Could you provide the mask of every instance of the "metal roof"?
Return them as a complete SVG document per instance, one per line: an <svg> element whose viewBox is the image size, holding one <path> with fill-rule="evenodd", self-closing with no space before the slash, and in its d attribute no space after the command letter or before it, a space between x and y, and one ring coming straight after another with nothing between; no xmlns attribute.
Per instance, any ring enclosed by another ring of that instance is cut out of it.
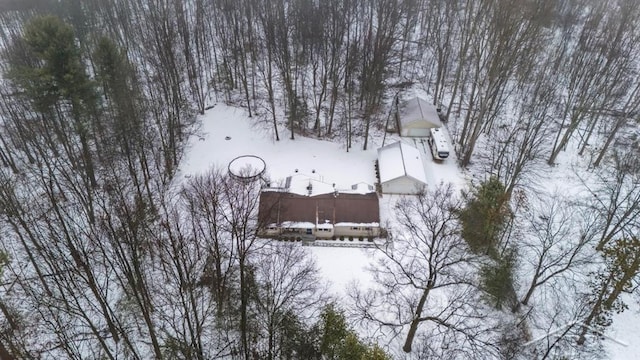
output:
<svg viewBox="0 0 640 360"><path fill-rule="evenodd" d="M419 97L415 97L403 103L400 107L400 116L399 116L401 128L411 127L432 128L440 127L443 125L441 121L434 105Z"/></svg>
<svg viewBox="0 0 640 360"><path fill-rule="evenodd" d="M383 183L406 176L425 184L427 184L425 172L421 156L419 150L405 143L399 141L378 149L378 163L380 178L380 182Z"/></svg>
<svg viewBox="0 0 640 360"><path fill-rule="evenodd" d="M347 222L360 223L379 223L380 219L378 197L376 193L361 194L343 193L322 194L313 196L300 195L287 192L269 191L263 191L260 196L259 215L259 220L262 225L271 224L280 224L287 221L296 222L310 222L316 224Z"/></svg>

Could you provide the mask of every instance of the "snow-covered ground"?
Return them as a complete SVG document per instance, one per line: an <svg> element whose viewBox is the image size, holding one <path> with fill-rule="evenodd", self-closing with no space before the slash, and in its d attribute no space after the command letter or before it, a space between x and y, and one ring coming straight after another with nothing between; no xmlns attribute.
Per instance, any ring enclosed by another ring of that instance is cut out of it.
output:
<svg viewBox="0 0 640 360"><path fill-rule="evenodd" d="M193 138L181 167L178 177L203 172L214 166L226 168L231 160L241 155L255 155L260 157L266 162L266 171L272 182L276 183L296 173L308 175L326 183L336 183L337 187L345 188L360 182L373 184L375 180L374 163L376 159L376 147L372 146L369 150L365 151L356 146L346 152L343 144L300 137L290 140L285 129L280 129L281 140L276 142L272 132L254 124L253 119L248 118L245 110L218 104L203 116L201 134Z"/></svg>
<svg viewBox="0 0 640 360"><path fill-rule="evenodd" d="M330 282L330 290L332 294L338 297L345 296L351 286L356 286L366 288L370 286L372 279L367 270L373 257L373 249L362 248L338 247L315 247L310 248L315 257L324 278Z"/></svg>
<svg viewBox="0 0 640 360"><path fill-rule="evenodd" d="M296 175L308 176L324 183L336 184L336 188L346 189L357 183L375 184L374 164L377 156L377 143L365 152L357 145L346 153L344 145L302 137L290 140L284 128L280 129L281 141L276 141L271 131L255 125L254 120L247 117L246 111L219 103L201 118L202 126L200 133L192 137L178 174L178 179L205 172L213 166L226 169L230 161L239 156L246 155L256 155L263 159L266 165L266 174L273 184L283 183L286 177ZM345 295L347 286L353 283L365 284L371 280L366 270L370 257L370 250L355 248L310 247L323 276L329 283L331 292L338 296Z"/></svg>
<svg viewBox="0 0 640 360"><path fill-rule="evenodd" d="M276 142L272 131L254 123L253 119L247 118L245 110L218 103L201 118L202 126L200 133L191 139L185 158L181 164L178 176L187 176L206 171L213 166L226 168L231 160L243 155L255 155L260 157L266 162L266 171L272 182L280 181L287 177L298 173L310 176L326 183L335 183L338 188L348 188L352 185L362 182L370 184L375 184L374 163L377 157L377 149L382 146L382 139L375 137L370 138L368 151L361 150L361 144L357 143L347 152L342 144L297 136L295 140L290 140L284 128L280 128L281 140ZM425 169L427 182L433 184L444 182L451 182L461 188L464 184L454 158L450 157L443 162L437 163L432 160L426 141L404 138L401 140L420 149ZM400 139L396 134L385 138L385 144L389 144Z"/></svg>
<svg viewBox="0 0 640 360"><path fill-rule="evenodd" d="M603 343L606 350L612 359L619 360L637 360L640 356L640 307L637 300L628 295L623 295L623 301L630 307L622 313L613 315L613 324L607 330L606 334L610 339Z"/></svg>
<svg viewBox="0 0 640 360"><path fill-rule="evenodd" d="M298 174L310 177L327 184L334 184L339 189L350 189L352 185L360 183L374 184L376 182L374 164L377 157L377 149L382 146L382 136L371 136L369 150L363 151L361 143L355 143L348 153L343 144L297 136L295 140L290 140L286 129L280 128L281 141L276 141L271 129L248 118L245 110L222 104L218 104L201 117L202 126L198 134L192 137L177 176L178 181L206 171L215 166L226 170L232 160L243 155L256 155L263 159L266 165L266 173L272 184L282 183L286 177ZM330 284L333 294L344 295L348 286L355 282L364 286L372 280L366 269L370 264L372 254L370 249L335 247L310 247L323 276ZM426 141L403 138L402 140L419 149L423 162L427 184L433 184L452 182L456 188L461 189L465 184L453 156L443 162L437 163L433 161ZM399 196L384 195L380 200L381 222L383 226L393 223L391 211ZM401 139L397 135L388 135L384 140L385 146Z"/></svg>
<svg viewBox="0 0 640 360"><path fill-rule="evenodd" d="M377 156L377 149L383 145L382 134L372 134L368 151L361 150L361 143L355 143L348 153L343 144L297 136L295 140L290 140L286 129L280 128L281 141L275 141L272 130L266 125L248 117L245 110L222 104L218 104L201 117L202 127L197 135L192 137L178 174L178 180L206 171L214 166L226 169L230 161L242 155L256 155L263 159L266 165L266 174L273 185L282 183L286 177L295 175L308 177L338 189L350 189L352 185L361 183L372 184L376 183L374 165ZM308 247L316 259L322 275L329 283L331 292L339 297L346 295L350 286L355 285L365 288L370 286L372 279L367 270L373 258L372 249L337 247ZM603 344L612 359L635 359L640 352L640 342L636 341L640 333L640 310L632 299L628 299L629 309L622 314L615 316L613 325L608 330L607 335L629 345L627 346L606 339ZM442 183L451 183L456 190L462 190L470 183L473 177L459 170L454 154L443 162L433 162L426 140L405 138L386 134L384 146L399 140L418 148L421 153L427 183L432 186ZM560 193L570 196L578 196L583 190L573 168L586 168L581 159L567 152L560 154L556 168L545 167L538 175L538 186L546 193ZM394 226L393 206L401 196L384 194L380 200L381 222L383 226Z"/></svg>

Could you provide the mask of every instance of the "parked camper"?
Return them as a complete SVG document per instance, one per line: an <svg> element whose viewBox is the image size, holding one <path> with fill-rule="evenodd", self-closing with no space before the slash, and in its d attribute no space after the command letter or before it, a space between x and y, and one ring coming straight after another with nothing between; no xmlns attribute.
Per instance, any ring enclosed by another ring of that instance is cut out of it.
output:
<svg viewBox="0 0 640 360"><path fill-rule="evenodd" d="M443 160L449 157L449 147L448 142L442 128L431 128L430 131L430 136L428 140L429 145L431 150L432 156L435 160Z"/></svg>

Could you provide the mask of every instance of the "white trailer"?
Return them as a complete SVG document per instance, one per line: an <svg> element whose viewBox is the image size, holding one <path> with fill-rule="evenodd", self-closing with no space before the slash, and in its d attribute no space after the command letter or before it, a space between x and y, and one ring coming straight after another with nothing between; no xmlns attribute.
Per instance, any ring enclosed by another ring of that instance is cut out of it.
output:
<svg viewBox="0 0 640 360"><path fill-rule="evenodd" d="M428 140L429 145L431 150L432 156L435 160L439 160L441 161L449 157L449 144L445 135L442 128L431 128L430 131L430 136Z"/></svg>

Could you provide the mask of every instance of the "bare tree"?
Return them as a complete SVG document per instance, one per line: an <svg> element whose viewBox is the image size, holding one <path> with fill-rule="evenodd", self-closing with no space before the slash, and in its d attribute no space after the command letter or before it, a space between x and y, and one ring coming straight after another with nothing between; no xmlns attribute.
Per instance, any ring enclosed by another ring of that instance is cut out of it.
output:
<svg viewBox="0 0 640 360"><path fill-rule="evenodd" d="M417 47L418 54L422 51L426 52L425 61L429 69L435 67L434 94L434 103L438 108L442 103L447 88L447 80L454 64L454 59L456 48L451 44L458 38L457 30L458 22L451 20L460 16L462 5L458 2L445 2L444 4L436 0L432 0L423 2L423 6L428 6L429 10L425 11L420 11L418 16L422 18L423 25L417 28L424 32L425 43L423 47L431 50L428 52ZM462 67L464 57L462 56L457 59ZM452 97L456 97L455 92ZM405 42L401 45L404 47Z"/></svg>
<svg viewBox="0 0 640 360"><path fill-rule="evenodd" d="M365 123L364 140L363 149L367 151L371 121L374 114L380 107L385 88L386 70L390 61L396 42L396 38L401 20L402 12L400 4L394 0L384 0L377 2L370 2L370 9L362 8L366 15L365 31L363 40L362 55L362 67L361 80L360 103L363 110L362 117Z"/></svg>
<svg viewBox="0 0 640 360"><path fill-rule="evenodd" d="M291 40L289 30L291 26L284 1L279 0L274 3L264 2L260 3L258 10L259 17L264 33L265 44L269 49L280 75L286 100L288 116L288 123L290 130L290 139L294 139L296 130L303 117L303 109L300 108L300 99L296 88L297 84L298 69L295 57L291 54L292 50Z"/></svg>
<svg viewBox="0 0 640 360"><path fill-rule="evenodd" d="M582 285L575 282L568 282L561 286L544 288L545 305L530 309L524 316L530 328L536 331L537 336L524 343L521 343L521 348L520 358L553 359L560 357L572 356L587 359L598 359L604 356L601 349L595 347L587 348L576 344L576 333L580 328L580 322L585 317L589 310L583 301L575 298L575 294L579 292ZM580 281L584 280L581 276Z"/></svg>
<svg viewBox="0 0 640 360"><path fill-rule="evenodd" d="M345 75L345 68L346 62L342 55L345 48L345 36L349 22L347 17L343 15L353 3L347 2L327 1L329 2L322 2L324 14L327 14L326 21L324 52L323 54L326 68L326 62L328 62L327 76L330 83L329 106L327 117L328 118L325 131L328 136L332 135L334 118L339 99L339 91L341 83Z"/></svg>
<svg viewBox="0 0 640 360"><path fill-rule="evenodd" d="M288 314L297 314L299 318L308 321L326 304L328 299L322 293L324 289L318 275L318 270L313 260L308 252L298 244L280 244L276 243L265 246L256 253L252 260L256 285L256 290L254 296L255 308L260 334L266 338L266 344L257 347L264 349L261 357L271 360L281 358L282 345L285 328L283 328Z"/></svg>
<svg viewBox="0 0 640 360"><path fill-rule="evenodd" d="M640 78L635 79L636 84L632 91L629 93L627 101L624 104L621 111L611 111L609 115L614 118L612 126L608 126L606 131L608 131L605 142L602 146L596 159L593 163L593 167L598 167L607 153L609 148L618 134L619 131L629 124L631 118L637 114L640 109L640 98L639 94L640 90Z"/></svg>
<svg viewBox="0 0 640 360"><path fill-rule="evenodd" d="M576 211L580 206L557 194L552 194L550 197L532 205L522 216L525 222L524 239L519 244L523 260L528 263L526 269L527 279L523 279L527 284L525 292L519 303L527 306L537 288L565 275L575 269L589 263L592 255L589 248L594 235L593 229L589 228L594 224L589 221L588 211ZM580 229L576 224L583 224L587 228Z"/></svg>
<svg viewBox="0 0 640 360"><path fill-rule="evenodd" d="M586 135L582 135L582 142L586 143L604 111L614 108L616 103L624 102L630 86L627 79L631 77L632 57L629 52L637 44L635 30L636 24L635 20L637 8L629 1L619 1L616 6L607 6L607 3L596 3L588 8L581 22L581 28L575 39L576 45L571 48L562 67L565 76L563 85L565 89L563 100L562 123L558 129L554 145L548 163L553 164L559 154L567 145L576 131L587 122Z"/></svg>
<svg viewBox="0 0 640 360"><path fill-rule="evenodd" d="M474 258L461 236L455 213L462 205L450 186L442 185L432 191L422 193L416 198L402 198L394 207L399 227L394 229L395 235L387 245L378 249L379 260L372 270L376 284L368 293L356 293L355 299L358 316L368 324L390 330L398 336L403 329L407 330L403 348L404 352L411 352L420 324L432 330L433 337L428 338L426 346L444 341L451 336L458 338L464 344L483 346L483 333L487 324L482 323L484 316L477 306L477 297L474 289L471 263Z"/></svg>
<svg viewBox="0 0 640 360"><path fill-rule="evenodd" d="M208 284L215 300L219 316L223 315L223 311L229 304L232 285L236 278L235 257L235 251L229 231L229 225L225 223L225 214L228 210L229 205L223 191L223 184L226 180L224 174L218 169L211 169L207 173L197 176L184 185L181 195L189 215L192 239L205 247L207 256L207 264L202 280Z"/></svg>
<svg viewBox="0 0 640 360"><path fill-rule="evenodd" d="M194 182L177 198L170 198L163 205L162 231L158 233L157 244L158 275L161 279L154 288L153 297L155 306L159 309L155 314L159 324L166 324L159 329L165 344L167 358L204 359L218 358L232 354L236 338L229 334L235 330L226 317L231 311L228 299L232 286L226 283L237 279L235 269L226 269L224 283L217 283L215 270L225 259L216 259L213 246L207 236L209 218L207 214L211 206L201 203L204 207L200 213L192 207L198 205L190 200L204 193L205 188L196 188L198 182ZM222 296L220 287L225 287ZM214 238L213 242L218 242L220 238Z"/></svg>
<svg viewBox="0 0 640 360"><path fill-rule="evenodd" d="M621 236L629 237L634 236L640 224L638 220L640 213L640 163L633 153L616 154L614 158L616 166L612 169L602 169L596 173L596 179L582 179L584 186L593 197L586 205L592 208L598 215L599 229L601 233L596 248L600 250L613 240Z"/></svg>
<svg viewBox="0 0 640 360"><path fill-rule="evenodd" d="M278 128L277 115L275 99L273 63L273 49L269 45L266 49L266 56L263 61L258 63L257 66L258 70L262 76L262 79L267 91L267 101L269 105L269 110L274 131L275 140L279 142L280 138ZM269 26L274 25L269 23Z"/></svg>
<svg viewBox="0 0 640 360"><path fill-rule="evenodd" d="M239 316L240 347L246 358L249 358L251 354L249 314L252 280L250 270L251 265L250 260L252 252L259 247L257 236L258 222L258 209L260 186L259 182L244 182L227 176L221 184L222 200L225 206L225 211L222 215L225 229L230 236L230 241L234 248L238 271L238 287L240 304L238 308Z"/></svg>
<svg viewBox="0 0 640 360"><path fill-rule="evenodd" d="M479 37L472 44L470 51L474 59L471 89L469 96L469 110L466 114L458 140L461 156L461 166L469 165L476 144L482 133L491 130L495 120L502 109L509 94L514 90L507 83L516 73L520 69L531 67L528 63L534 60L541 47L541 40L547 36L540 18L546 11L545 6L538 6L531 3L521 9L514 11L515 1L496 1L481 5L480 13L486 16L481 23L479 29L474 29L474 35Z"/></svg>
<svg viewBox="0 0 640 360"><path fill-rule="evenodd" d="M552 79L552 73L549 59L543 59L536 69L529 74L534 79L529 83L523 84L516 94L513 107L516 120L502 121L498 120L492 130L486 134L487 139L486 143L489 148L488 154L480 154L481 158L488 157L487 171L502 181L508 194L512 194L518 185L535 181L535 176L543 151L547 150L548 141L547 136L550 132L552 123L550 119L554 104L557 87Z"/></svg>

